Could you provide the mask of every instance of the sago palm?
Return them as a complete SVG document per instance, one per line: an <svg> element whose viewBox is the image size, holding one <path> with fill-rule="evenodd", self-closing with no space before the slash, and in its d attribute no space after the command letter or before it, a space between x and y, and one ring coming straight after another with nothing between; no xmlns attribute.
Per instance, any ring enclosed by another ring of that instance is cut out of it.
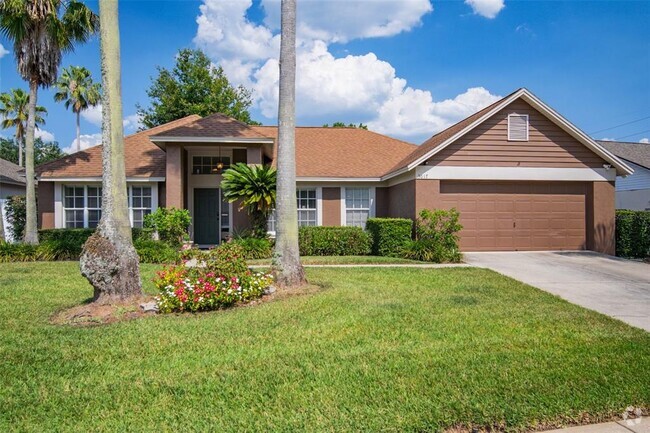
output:
<svg viewBox="0 0 650 433"><path fill-rule="evenodd" d="M72 66L64 69L56 83L57 91L54 96L55 102L64 102L65 109L71 109L76 115L76 139L75 150L80 151L80 116L81 112L99 103L101 99L101 87L99 83L94 83L90 72L87 68L78 66Z"/></svg>
<svg viewBox="0 0 650 433"><path fill-rule="evenodd" d="M56 80L59 66L61 62L62 54L73 50L75 44L87 41L98 29L98 17L84 4L75 0L2 0L0 4L0 33L13 43L13 49L19 74L29 83L28 119L25 135L26 201L26 224L24 241L29 244L38 244L35 186L34 157L34 139L36 120L37 92L39 87L50 87Z"/></svg>
<svg viewBox="0 0 650 433"><path fill-rule="evenodd" d="M29 94L21 89L11 89L11 92L7 92L0 94L0 116L2 119L0 126L3 129L15 128L15 138L18 146L19 166L23 167L23 143L26 127L28 114ZM41 114L46 114L47 110L42 106L36 106L35 111L35 127L37 128L46 122Z"/></svg>
<svg viewBox="0 0 650 433"><path fill-rule="evenodd" d="M251 217L254 235L262 238L266 233L266 222L276 203L276 184L277 176L276 169L267 165L254 165L250 166L244 163L237 163L223 173L223 178L221 185L224 198L230 202L241 201L240 209L245 209Z"/></svg>

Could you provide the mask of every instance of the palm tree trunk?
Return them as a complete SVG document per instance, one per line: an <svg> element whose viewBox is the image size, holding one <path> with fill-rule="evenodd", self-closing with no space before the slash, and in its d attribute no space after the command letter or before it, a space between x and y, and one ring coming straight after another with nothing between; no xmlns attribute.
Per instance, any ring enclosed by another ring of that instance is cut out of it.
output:
<svg viewBox="0 0 650 433"><path fill-rule="evenodd" d="M17 135L16 137L16 139L18 146L18 153L19 167L23 168L23 143L22 136L20 139Z"/></svg>
<svg viewBox="0 0 650 433"><path fill-rule="evenodd" d="M6 241L6 238L4 226L3 207L4 207L2 202L0 202L0 242L2 242Z"/></svg>
<svg viewBox="0 0 650 433"><path fill-rule="evenodd" d="M96 302L107 303L115 300L135 297L142 295L139 268L139 260L132 241L127 202L127 188L125 171L122 115L118 2L114 0L100 0L100 38L102 77L104 93L103 97L102 160L103 167L102 186L102 216L96 232L91 236L84 246L80 264L82 273L94 287L94 298Z"/></svg>
<svg viewBox="0 0 650 433"><path fill-rule="evenodd" d="M80 149L80 111L77 111L76 116L76 141L75 150L77 153Z"/></svg>
<svg viewBox="0 0 650 433"><path fill-rule="evenodd" d="M299 251L296 194L295 149L295 85L296 63L296 0L281 0L281 37L279 91L277 174L277 193L276 208L277 214L276 241L273 264L277 284L286 287L296 286L305 282L304 271L300 261Z"/></svg>
<svg viewBox="0 0 650 433"><path fill-rule="evenodd" d="M34 158L35 120L36 114L37 94L38 84L36 80L30 80L30 88L28 112L27 127L25 143L25 163L26 185L26 220L24 238L25 243L34 245L38 244L35 181Z"/></svg>

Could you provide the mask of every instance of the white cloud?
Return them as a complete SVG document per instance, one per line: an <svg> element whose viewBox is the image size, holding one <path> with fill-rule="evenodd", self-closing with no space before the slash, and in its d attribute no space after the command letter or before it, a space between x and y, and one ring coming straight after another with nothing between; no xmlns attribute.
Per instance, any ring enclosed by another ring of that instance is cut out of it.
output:
<svg viewBox="0 0 650 433"><path fill-rule="evenodd" d="M649 144L650 142L650 138L641 138L643 139L639 140L639 143Z"/></svg>
<svg viewBox="0 0 650 433"><path fill-rule="evenodd" d="M599 140L603 141L616 141L616 139L612 138L604 137Z"/></svg>
<svg viewBox="0 0 650 433"><path fill-rule="evenodd" d="M409 0L402 2L374 0L363 2L304 1L298 9L297 74L296 88L298 117L309 115L344 119L353 117L380 132L408 137L432 134L494 101L497 97L483 88L472 88L450 100L436 101L429 91L408 87L405 79L399 77L391 64L379 58L373 53L335 57L329 49L330 43L362 38L388 36L407 31L420 24L421 17L432 10L430 0ZM263 0L262 5L267 15L262 25L248 21L247 12L252 5L252 0L220 2L216 0L204 0L197 22L198 28L194 42L208 54L215 63L223 67L230 80L253 90L254 102L264 117L275 119L278 104L279 4L278 0Z"/></svg>
<svg viewBox="0 0 650 433"><path fill-rule="evenodd" d="M9 53L9 52L0 42L0 59L4 57L5 55Z"/></svg>
<svg viewBox="0 0 650 433"><path fill-rule="evenodd" d="M475 14L480 15L486 18L492 19L496 17L501 10L505 7L504 0L465 0L465 3L472 7Z"/></svg>
<svg viewBox="0 0 650 433"><path fill-rule="evenodd" d="M102 123L102 103L92 106L85 110L81 112L81 117L92 124L96 126L101 127Z"/></svg>
<svg viewBox="0 0 650 433"><path fill-rule="evenodd" d="M124 133L127 134L132 133L136 131L143 126L140 115L136 114L132 114L124 118L123 123Z"/></svg>
<svg viewBox="0 0 650 433"><path fill-rule="evenodd" d="M55 137L54 134L48 131L41 128L37 128L36 130L35 128L35 138L39 138L43 140L43 142L50 142L55 141Z"/></svg>
<svg viewBox="0 0 650 433"><path fill-rule="evenodd" d="M101 144L102 138L102 133L96 133L94 134L82 134L80 137L80 150L84 150L90 147L96 146ZM62 149L63 152L69 154L77 151L76 144L77 140L76 138L71 142L70 146Z"/></svg>
<svg viewBox="0 0 650 433"><path fill-rule="evenodd" d="M346 42L354 39L392 36L409 30L420 25L422 16L433 10L430 0L371 0L367 1L303 1L297 9L298 38L317 39L329 42ZM265 23L272 29L278 29L280 25L280 2L276 0L263 0L262 5L266 13Z"/></svg>

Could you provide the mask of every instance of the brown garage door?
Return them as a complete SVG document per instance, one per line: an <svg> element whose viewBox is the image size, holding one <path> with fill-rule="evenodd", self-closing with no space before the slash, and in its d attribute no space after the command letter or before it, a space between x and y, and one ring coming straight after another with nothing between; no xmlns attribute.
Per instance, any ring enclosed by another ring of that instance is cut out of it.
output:
<svg viewBox="0 0 650 433"><path fill-rule="evenodd" d="M460 212L460 219L464 227L461 233L461 249L465 251L530 250L577 250L586 248L586 221L585 208L586 184L578 182L477 182L441 181L441 201L445 208L456 207Z"/></svg>

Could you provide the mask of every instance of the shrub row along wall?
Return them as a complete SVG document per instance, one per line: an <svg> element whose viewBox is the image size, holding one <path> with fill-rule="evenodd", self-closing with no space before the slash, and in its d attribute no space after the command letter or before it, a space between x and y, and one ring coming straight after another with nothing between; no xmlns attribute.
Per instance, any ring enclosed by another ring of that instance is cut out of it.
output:
<svg viewBox="0 0 650 433"><path fill-rule="evenodd" d="M372 255L396 257L400 256L402 248L407 242L411 240L413 228L413 221L409 219L397 218L369 218L366 224L366 229L372 237Z"/></svg>
<svg viewBox="0 0 650 433"><path fill-rule="evenodd" d="M356 255L366 255L370 253L372 244L371 237L369 233L358 227L343 227L309 226L307 227L301 227L299 231L299 239L300 255L305 256L322 256L333 255L337 256Z"/></svg>
<svg viewBox="0 0 650 433"><path fill-rule="evenodd" d="M617 256L629 258L645 258L650 257L650 211L616 210L616 252Z"/></svg>

